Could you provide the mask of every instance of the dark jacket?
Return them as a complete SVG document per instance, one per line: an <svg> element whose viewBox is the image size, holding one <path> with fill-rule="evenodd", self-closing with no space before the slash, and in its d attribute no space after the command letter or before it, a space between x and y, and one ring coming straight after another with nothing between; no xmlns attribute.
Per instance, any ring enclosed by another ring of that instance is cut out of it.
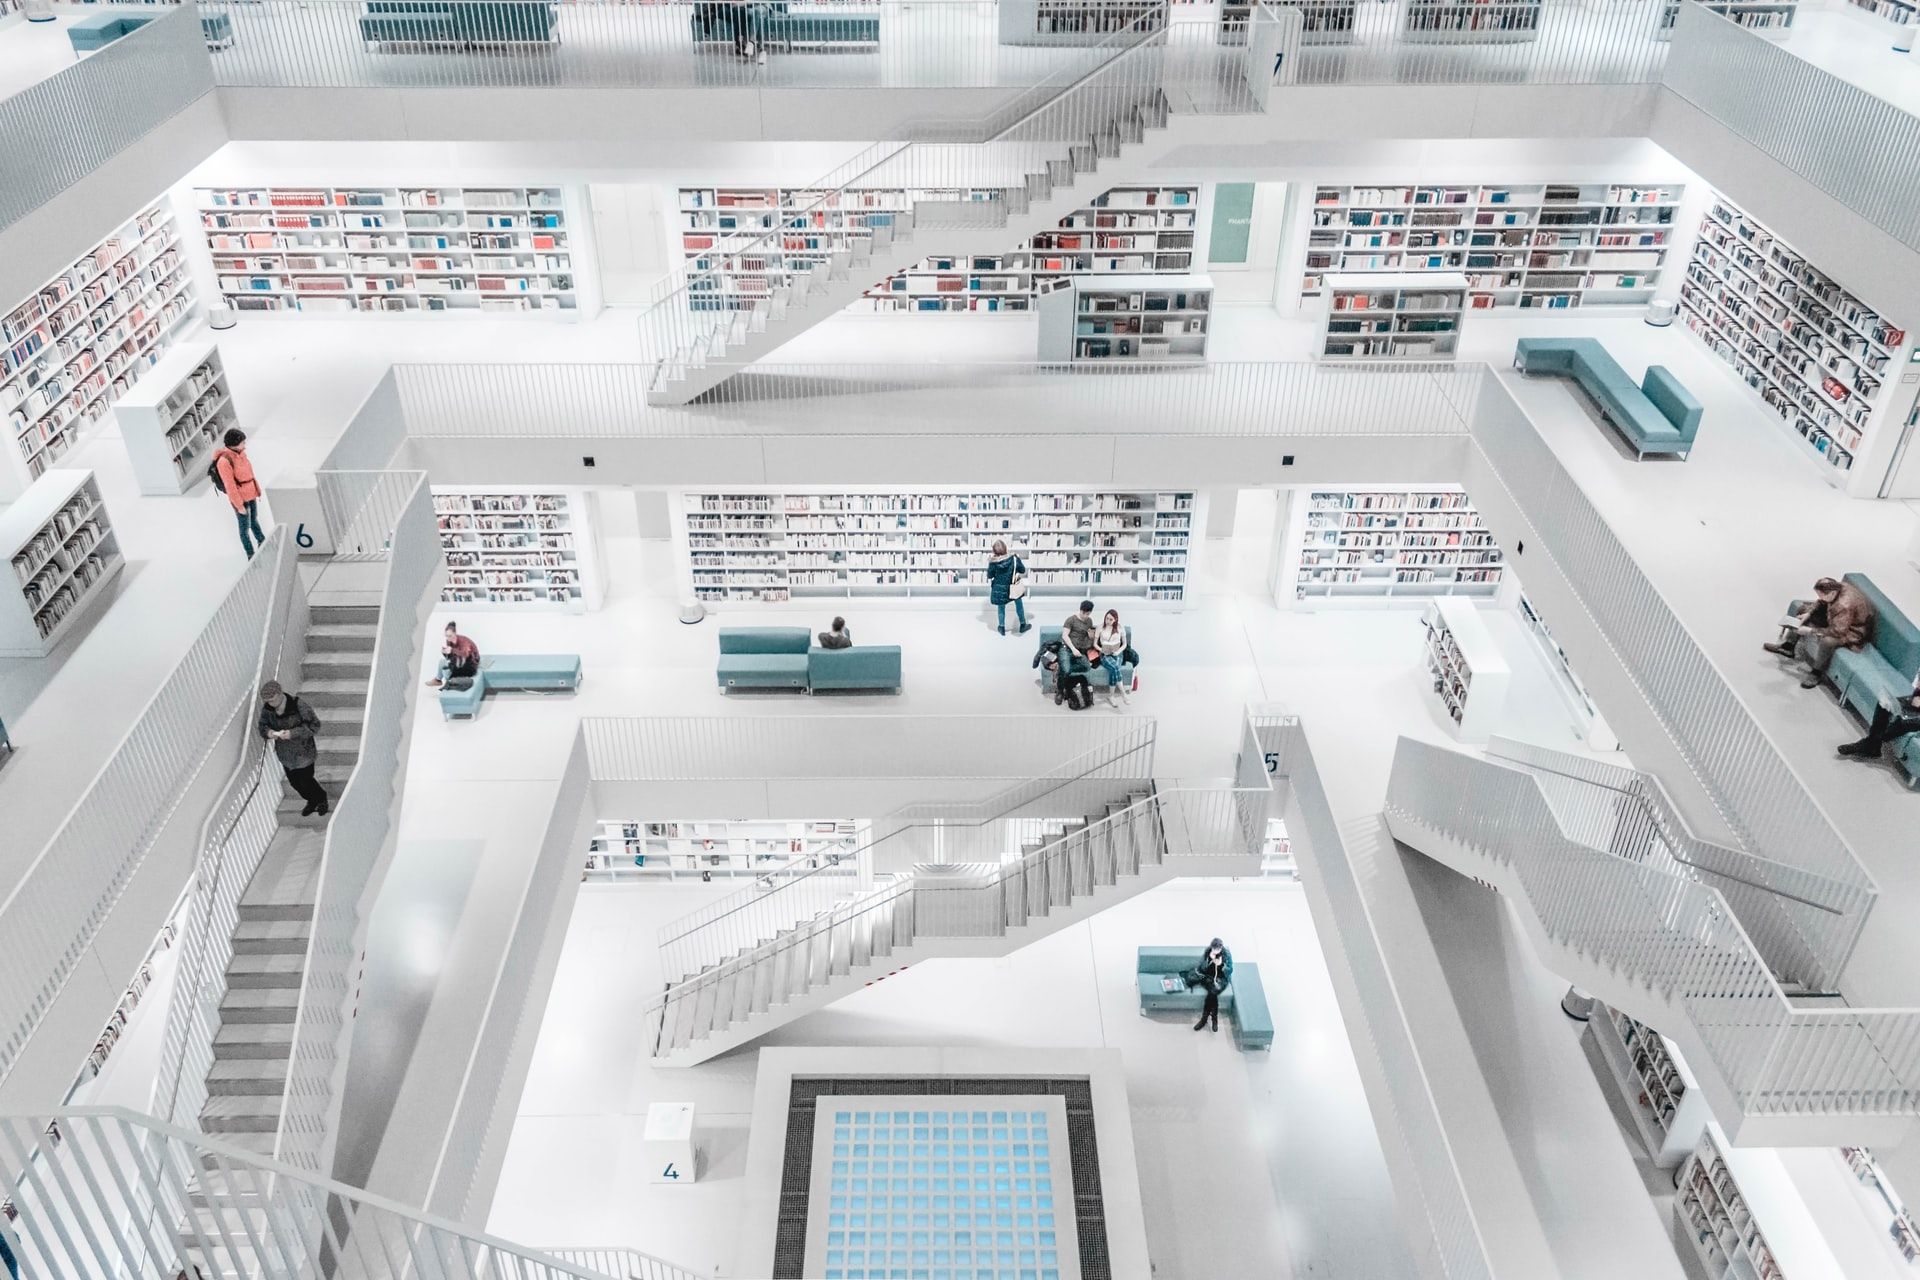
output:
<svg viewBox="0 0 1920 1280"><path fill-rule="evenodd" d="M1224 990L1230 984L1233 966L1230 949L1223 947L1219 963L1210 962L1207 951L1203 949L1201 959L1194 972L1200 980L1195 985L1212 987L1216 992Z"/></svg>
<svg viewBox="0 0 1920 1280"><path fill-rule="evenodd" d="M986 570L990 589L990 602L995 605L1004 605L1011 601L1011 585L1014 575L1026 573L1026 567L1017 555L1010 552L1007 556L990 560Z"/></svg>
<svg viewBox="0 0 1920 1280"><path fill-rule="evenodd" d="M851 648L853 644L850 628L837 633L832 631L823 631L817 634L817 644L824 649L842 649Z"/></svg>
<svg viewBox="0 0 1920 1280"><path fill-rule="evenodd" d="M260 735L266 739L271 731L290 730L292 735L284 740L270 738L277 758L285 770L298 769L313 766L317 759L316 737L322 723L309 705L288 693L284 709L277 712L268 704L262 702L257 725Z"/></svg>
<svg viewBox="0 0 1920 1280"><path fill-rule="evenodd" d="M1827 620L1825 626L1817 629L1838 646L1858 652L1872 639L1878 611L1871 599L1851 583L1843 582L1835 599L1827 607Z"/></svg>

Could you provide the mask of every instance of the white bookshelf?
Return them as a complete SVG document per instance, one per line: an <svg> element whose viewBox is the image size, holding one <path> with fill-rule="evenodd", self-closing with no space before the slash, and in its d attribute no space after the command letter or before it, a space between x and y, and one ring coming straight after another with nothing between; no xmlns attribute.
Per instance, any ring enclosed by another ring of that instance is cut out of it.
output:
<svg viewBox="0 0 1920 1280"><path fill-rule="evenodd" d="M1347 490L1316 488L1297 493L1291 518L1295 599L1355 601L1445 596L1492 597L1499 593L1505 572L1504 555L1465 493L1456 489L1393 489Z"/></svg>
<svg viewBox="0 0 1920 1280"><path fill-rule="evenodd" d="M1702 7L1755 34L1771 39L1784 39L1790 32L1798 7L1797 0L1764 0L1702 0ZM1657 40L1671 40L1678 17L1680 0L1665 0L1655 36Z"/></svg>
<svg viewBox="0 0 1920 1280"><path fill-rule="evenodd" d="M1532 41L1539 36L1542 0L1406 0L1403 12L1402 39L1409 43L1512 43Z"/></svg>
<svg viewBox="0 0 1920 1280"><path fill-rule="evenodd" d="M1912 3L1907 0L1849 0L1852 5L1897 24L1904 25L1914 23L1916 19L1916 14L1920 14L1920 4Z"/></svg>
<svg viewBox="0 0 1920 1280"><path fill-rule="evenodd" d="M194 308L192 284L170 215L158 204L141 212L8 312L0 322L0 405L11 442L0 470L0 497L16 495L70 449L167 347Z"/></svg>
<svg viewBox="0 0 1920 1280"><path fill-rule="evenodd" d="M1039 301L1039 359L1072 363L1174 362L1199 363L1205 360L1212 306L1212 282L1207 276L1074 277L1066 286L1042 295Z"/></svg>
<svg viewBox="0 0 1920 1280"><path fill-rule="evenodd" d="M1027 563L1032 595L1126 597L1172 602L1185 600L1200 529L1200 498L1195 492L1035 491L687 492L676 495L676 528L683 543L687 590L707 604L780 603L809 598L983 598L990 594L985 569L993 541L1002 540Z"/></svg>
<svg viewBox="0 0 1920 1280"><path fill-rule="evenodd" d="M601 591L599 565L586 515L586 494L582 491L497 486L475 489L434 486L432 497L447 573L440 601L466 609L540 609L579 612L598 608Z"/></svg>
<svg viewBox="0 0 1920 1280"><path fill-rule="evenodd" d="M999 44L1016 46L1087 45L1099 43L1130 28L1141 34L1158 29L1158 22L1137 22L1156 13L1160 7L1151 0L1002 0L997 6Z"/></svg>
<svg viewBox="0 0 1920 1280"><path fill-rule="evenodd" d="M11 579L0 591L0 657L42 657L67 637L97 602L125 563L92 470L57 469L45 472L21 498L0 513L0 553L9 559Z"/></svg>
<svg viewBox="0 0 1920 1280"><path fill-rule="evenodd" d="M1469 309L1518 308L1569 309L1579 307L1643 304L1654 297L1685 188L1675 184L1538 183L1534 184L1407 184L1368 186L1319 185L1315 190L1302 285L1302 302L1322 296L1326 274L1342 272L1465 272L1469 282Z"/></svg>
<svg viewBox="0 0 1920 1280"><path fill-rule="evenodd" d="M1285 822L1280 818L1269 818L1261 850L1261 875L1265 877L1290 880L1298 880L1297 863Z"/></svg>
<svg viewBox="0 0 1920 1280"><path fill-rule="evenodd" d="M592 882L750 877L779 868L796 859L804 859L831 875L859 876L869 825L865 820L793 820L753 819L647 821L601 819L590 843L583 879Z"/></svg>
<svg viewBox="0 0 1920 1280"><path fill-rule="evenodd" d="M1300 11L1303 25L1302 46L1349 44L1354 42L1357 12L1357 0L1276 0L1280 5Z"/></svg>
<svg viewBox="0 0 1920 1280"><path fill-rule="evenodd" d="M1759 1221L1729 1162L1727 1152L1715 1138L1711 1127L1702 1132L1695 1150L1689 1154L1677 1178L1674 1205L1674 1232L1677 1241L1692 1254L1710 1280L1807 1280L1786 1271L1768 1241L1765 1227Z"/></svg>
<svg viewBox="0 0 1920 1280"><path fill-rule="evenodd" d="M1445 598L1429 602L1423 614L1426 664L1436 693L1446 709L1457 736L1464 742L1482 743L1492 735L1504 711L1511 670L1472 600Z"/></svg>
<svg viewBox="0 0 1920 1280"><path fill-rule="evenodd" d="M209 342L186 342L167 353L116 406L115 414L134 473L144 495L184 494L204 479L211 455L226 431L238 425L230 381L217 348Z"/></svg>
<svg viewBox="0 0 1920 1280"><path fill-rule="evenodd" d="M1839 472L1847 472L1877 426L1876 409L1908 335L1844 289L1731 202L1717 194L1703 221L1679 296L1687 326L1734 369L1798 436L1813 456Z"/></svg>
<svg viewBox="0 0 1920 1280"><path fill-rule="evenodd" d="M1467 277L1456 272L1331 274L1325 278L1325 301L1319 359L1328 360L1390 361L1395 360L1452 360L1456 355L1467 302Z"/></svg>
<svg viewBox="0 0 1920 1280"><path fill-rule="evenodd" d="M1838 1154L1854 1181L1862 1208L1870 1218L1888 1219L1886 1237L1894 1253L1907 1265L1920 1261L1920 1231L1901 1197L1869 1149L1862 1147L1842 1147Z"/></svg>
<svg viewBox="0 0 1920 1280"><path fill-rule="evenodd" d="M1654 1030L1604 1003L1596 1002L1587 1026L1647 1152L1657 1167L1671 1169L1684 1162L1700 1141L1711 1115L1707 1102L1675 1048Z"/></svg>
<svg viewBox="0 0 1920 1280"><path fill-rule="evenodd" d="M478 187L284 186L197 189L198 214L225 306L242 312L499 315L521 313L574 317L580 309L571 230L559 187Z"/></svg>

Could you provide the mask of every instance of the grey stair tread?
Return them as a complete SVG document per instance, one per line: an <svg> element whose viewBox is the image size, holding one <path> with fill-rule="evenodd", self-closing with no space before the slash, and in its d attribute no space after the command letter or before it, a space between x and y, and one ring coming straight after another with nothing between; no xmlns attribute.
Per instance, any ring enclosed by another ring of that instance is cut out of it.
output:
<svg viewBox="0 0 1920 1280"><path fill-rule="evenodd" d="M324 838L311 830L280 830L274 836L240 899L240 908L276 905L311 905L316 899L315 890L324 853Z"/></svg>
<svg viewBox="0 0 1920 1280"><path fill-rule="evenodd" d="M223 1135L219 1140L223 1146L234 1147L257 1155L272 1156L275 1147L277 1134L271 1130L264 1132L240 1132ZM212 1153L203 1153L203 1164L212 1164Z"/></svg>
<svg viewBox="0 0 1920 1280"><path fill-rule="evenodd" d="M208 1069L208 1080L220 1079L226 1081L265 1080L285 1081L285 1068L271 1060L249 1059L217 1060Z"/></svg>
<svg viewBox="0 0 1920 1280"><path fill-rule="evenodd" d="M214 1039L217 1054L219 1046L242 1044L267 1044L290 1045L293 1037L293 1028L291 1024L222 1024L216 1032Z"/></svg>
<svg viewBox="0 0 1920 1280"><path fill-rule="evenodd" d="M257 1095L222 1095L209 1098L203 1106L201 1114L203 1123L216 1119L233 1119L264 1118L277 1123L281 1107L282 1098Z"/></svg>
<svg viewBox="0 0 1920 1280"><path fill-rule="evenodd" d="M324 705L319 699L330 695L352 696L358 700L364 701L369 682L364 679L341 676L307 681L296 692L301 699L312 701L316 707Z"/></svg>
<svg viewBox="0 0 1920 1280"><path fill-rule="evenodd" d="M311 933L310 920L241 921L234 930L235 954L281 953L301 955L305 953Z"/></svg>
<svg viewBox="0 0 1920 1280"><path fill-rule="evenodd" d="M267 1011L286 1011L290 1016L297 1007L299 994L298 989L268 988L233 988L224 993L220 1006L224 1018L229 1012L250 1010Z"/></svg>

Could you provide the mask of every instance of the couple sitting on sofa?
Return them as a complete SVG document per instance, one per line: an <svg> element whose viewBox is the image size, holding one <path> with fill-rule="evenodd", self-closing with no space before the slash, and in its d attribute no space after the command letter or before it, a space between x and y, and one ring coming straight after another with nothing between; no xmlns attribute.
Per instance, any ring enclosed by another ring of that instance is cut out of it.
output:
<svg viewBox="0 0 1920 1280"><path fill-rule="evenodd" d="M1085 599L1061 626L1058 640L1045 642L1034 663L1052 671L1055 703L1068 702L1077 709L1085 709L1093 704L1090 674L1097 669L1102 672L1110 706L1117 708L1129 699L1137 682L1138 655L1131 646L1129 630L1123 626L1117 610L1108 609L1097 626L1093 619L1094 602Z"/></svg>
<svg viewBox="0 0 1920 1280"><path fill-rule="evenodd" d="M1840 755L1877 760L1885 745L1909 734L1920 733L1920 673L1909 677L1906 669L1920 660L1920 640L1913 625L1889 605L1883 617L1877 590L1866 578L1848 574L1848 581L1824 577L1815 582L1813 600L1795 603L1781 623L1781 639L1762 646L1769 652L1807 664L1802 688L1815 688L1823 678L1834 680L1844 700L1868 721L1868 735L1838 748Z"/></svg>

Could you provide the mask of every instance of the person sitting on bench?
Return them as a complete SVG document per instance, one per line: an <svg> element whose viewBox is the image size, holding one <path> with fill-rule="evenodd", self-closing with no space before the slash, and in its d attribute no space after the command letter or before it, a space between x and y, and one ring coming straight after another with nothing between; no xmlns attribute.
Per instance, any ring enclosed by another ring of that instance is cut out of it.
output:
<svg viewBox="0 0 1920 1280"><path fill-rule="evenodd" d="M445 629L441 652L448 686L457 689L469 687L480 666L480 653L473 641L459 633L455 622L449 622ZM439 688L444 683L440 677L428 682L428 687Z"/></svg>
<svg viewBox="0 0 1920 1280"><path fill-rule="evenodd" d="M817 633L817 644L824 649L844 649L851 648L853 644L850 630L843 617L836 616L832 621L830 630Z"/></svg>
<svg viewBox="0 0 1920 1280"><path fill-rule="evenodd" d="M1914 689L1907 697L1891 705L1884 701L1876 706L1867 735L1860 740L1840 746L1838 750L1841 755L1856 758L1877 759L1888 742L1907 734L1920 732L1920 677L1916 677Z"/></svg>

